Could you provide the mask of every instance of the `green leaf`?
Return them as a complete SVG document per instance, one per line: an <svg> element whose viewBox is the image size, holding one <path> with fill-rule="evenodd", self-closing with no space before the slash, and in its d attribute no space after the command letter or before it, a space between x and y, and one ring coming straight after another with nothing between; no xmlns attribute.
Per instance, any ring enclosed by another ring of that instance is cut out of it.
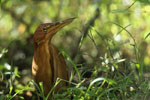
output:
<svg viewBox="0 0 150 100"><path fill-rule="evenodd" d="M91 86L95 83L97 82L107 80L105 78L99 77L101 78L97 78L90 83L90 87Z"/></svg>
<svg viewBox="0 0 150 100"><path fill-rule="evenodd" d="M73 66L78 76L80 82L81 80L81 76L78 69L76 65L69 55L63 50L61 50L61 52L63 55L63 56L67 57L67 59Z"/></svg>
<svg viewBox="0 0 150 100"><path fill-rule="evenodd" d="M13 89L13 86L11 84L9 94L11 94Z"/></svg>
<svg viewBox="0 0 150 100"><path fill-rule="evenodd" d="M105 78L101 77L99 78L97 78L92 81L89 86L87 90L88 92L91 88L93 84L94 85L97 81L98 82L106 80Z"/></svg>
<svg viewBox="0 0 150 100"><path fill-rule="evenodd" d="M1 59L4 55L5 54L8 52L8 49L4 49L6 48L2 49L1 54L0 52L0 57Z"/></svg>
<svg viewBox="0 0 150 100"><path fill-rule="evenodd" d="M137 69L140 69L140 65L138 64L136 64Z"/></svg>
<svg viewBox="0 0 150 100"><path fill-rule="evenodd" d="M144 39L145 40L150 36L150 32L149 32Z"/></svg>
<svg viewBox="0 0 150 100"><path fill-rule="evenodd" d="M107 84L114 85L112 84L117 84L117 82L111 79L107 79L105 80L109 83Z"/></svg>

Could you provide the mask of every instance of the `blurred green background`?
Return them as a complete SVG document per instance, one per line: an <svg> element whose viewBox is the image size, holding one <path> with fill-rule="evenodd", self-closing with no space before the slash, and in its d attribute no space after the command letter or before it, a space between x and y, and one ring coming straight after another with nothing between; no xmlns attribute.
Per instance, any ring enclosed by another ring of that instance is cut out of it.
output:
<svg viewBox="0 0 150 100"><path fill-rule="evenodd" d="M62 21L62 20L73 17L77 18L70 24L59 31L54 37L52 41L58 48L66 52L72 59L79 68L84 69L89 69L93 70L95 65L98 66L103 66L103 62L108 63L113 63L110 61L118 61L118 59L122 59L126 61L114 68L124 71L124 69L129 73L133 69L139 71L142 65L142 73L139 74L139 76L149 79L150 77L150 43L149 45L150 40L149 36L150 32L150 9L149 0L1 0L0 21L0 67L1 73L11 69L10 67L17 69L20 74L21 79L17 79L23 84L26 84L26 82L32 79L31 74L31 69L33 53L34 50L33 45L33 35L35 30L40 24L45 23ZM99 74L105 77L107 74ZM0 77L1 84L3 80L1 77ZM127 66L124 68L124 63ZM130 65L135 64L135 67ZM73 66L72 65L68 63L69 66ZM88 77L89 73L85 76ZM4 52L8 52L5 55ZM3 89L1 85L0 89ZM82 66L79 65L82 64Z"/></svg>

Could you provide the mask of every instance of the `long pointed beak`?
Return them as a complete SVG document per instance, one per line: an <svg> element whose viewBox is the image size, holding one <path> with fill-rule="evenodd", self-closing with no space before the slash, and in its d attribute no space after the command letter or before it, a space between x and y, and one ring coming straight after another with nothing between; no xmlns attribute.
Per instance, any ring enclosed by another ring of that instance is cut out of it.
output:
<svg viewBox="0 0 150 100"><path fill-rule="evenodd" d="M50 26L48 30L48 33L53 34L54 34L62 28L67 25L71 23L75 18L71 18L67 19L61 22L57 22L53 24L51 24L51 28Z"/></svg>

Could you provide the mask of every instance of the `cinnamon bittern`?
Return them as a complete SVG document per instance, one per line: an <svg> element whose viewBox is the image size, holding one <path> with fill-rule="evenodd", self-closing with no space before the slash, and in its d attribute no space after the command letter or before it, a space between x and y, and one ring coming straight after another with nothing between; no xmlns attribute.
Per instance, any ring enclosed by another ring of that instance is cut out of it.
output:
<svg viewBox="0 0 150 100"><path fill-rule="evenodd" d="M53 23L49 23L41 24L36 30L34 34L33 40L34 42L34 54L32 64L32 72L33 78L36 83L43 82L43 86L45 95L46 96L55 83L58 77L65 80L68 80L68 74L66 66L65 60L62 54L61 55L59 49L52 44L51 45L51 40L52 38L56 33L58 31L63 27L67 25L72 22L74 18L70 18L70 19L65 20L61 22ZM64 82L60 82L60 84L56 87L56 91L57 90L61 87L66 85L66 83Z"/></svg>

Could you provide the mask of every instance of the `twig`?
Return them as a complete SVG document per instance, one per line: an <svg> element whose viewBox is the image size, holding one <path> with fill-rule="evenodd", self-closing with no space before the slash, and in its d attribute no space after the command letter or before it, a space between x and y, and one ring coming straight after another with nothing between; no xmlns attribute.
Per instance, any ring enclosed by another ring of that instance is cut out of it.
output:
<svg viewBox="0 0 150 100"><path fill-rule="evenodd" d="M93 27L94 25L94 23L96 19L100 16L100 12L99 8L97 8L95 13L93 17L87 22L86 26L83 30L83 35L81 36L80 37L76 44L74 48L74 50L71 57L73 60L75 58L79 50L79 46L83 39L87 36L88 32L92 25Z"/></svg>

